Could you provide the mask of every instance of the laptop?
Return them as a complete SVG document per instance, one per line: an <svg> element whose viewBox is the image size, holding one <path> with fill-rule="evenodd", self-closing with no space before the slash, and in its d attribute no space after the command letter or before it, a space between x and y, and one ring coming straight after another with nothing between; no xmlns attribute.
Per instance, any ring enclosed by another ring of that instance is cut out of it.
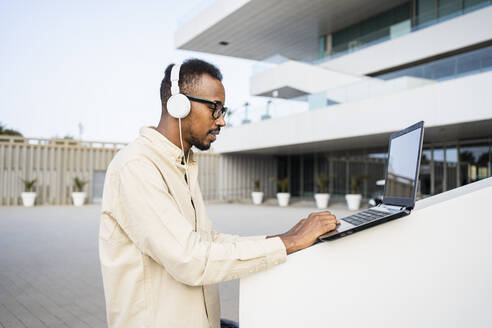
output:
<svg viewBox="0 0 492 328"><path fill-rule="evenodd" d="M319 237L319 241L327 241L342 237L394 219L400 218L409 215L415 204L415 198L418 182L424 130L424 122L421 121L401 131L392 134L389 139L388 158L386 172L384 194L382 203L376 206L341 219L338 228Z"/></svg>

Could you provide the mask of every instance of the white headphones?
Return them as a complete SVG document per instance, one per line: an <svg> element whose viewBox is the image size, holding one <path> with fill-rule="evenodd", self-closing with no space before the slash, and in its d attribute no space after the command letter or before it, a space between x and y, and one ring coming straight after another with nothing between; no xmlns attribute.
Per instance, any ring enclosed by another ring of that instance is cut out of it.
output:
<svg viewBox="0 0 492 328"><path fill-rule="evenodd" d="M191 189L189 177L188 172L188 160L189 152L187 156L184 151L182 134L181 119L186 117L189 113L191 108L191 104L189 100L185 95L180 93L179 82L180 64L176 64L172 67L171 74L171 96L167 102L167 110L169 114L173 117L178 119L179 123L179 132L181 147L183 154L183 158L185 169L186 180L188 181L188 187L191 196ZM196 228L196 222L195 224L195 230Z"/></svg>
<svg viewBox="0 0 492 328"><path fill-rule="evenodd" d="M179 76L181 64L176 64L172 66L171 75L171 96L167 102L167 110L170 115L175 118L180 119L184 118L190 113L191 105L189 99L184 95L180 93L179 84Z"/></svg>

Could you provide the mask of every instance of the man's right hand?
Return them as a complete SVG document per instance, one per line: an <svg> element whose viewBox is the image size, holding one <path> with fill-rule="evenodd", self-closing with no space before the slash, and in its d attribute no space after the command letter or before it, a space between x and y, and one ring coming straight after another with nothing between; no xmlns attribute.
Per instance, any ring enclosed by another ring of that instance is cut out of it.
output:
<svg viewBox="0 0 492 328"><path fill-rule="evenodd" d="M314 244L319 236L335 229L338 224L341 224L332 213L328 211L323 211L309 214L308 218L302 220L287 234L281 235L279 236L284 243L288 254L308 247ZM293 229L295 232L291 233Z"/></svg>

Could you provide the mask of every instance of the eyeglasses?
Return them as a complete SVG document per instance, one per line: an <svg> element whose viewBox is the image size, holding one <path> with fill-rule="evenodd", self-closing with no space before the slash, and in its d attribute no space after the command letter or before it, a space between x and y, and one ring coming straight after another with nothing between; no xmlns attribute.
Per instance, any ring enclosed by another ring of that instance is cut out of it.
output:
<svg viewBox="0 0 492 328"><path fill-rule="evenodd" d="M184 94L189 100L206 104L213 105L213 109L212 116L214 120L215 120L219 119L222 114L225 118L225 116L228 110L228 108L223 105L220 101L213 101L201 98L196 97L186 94Z"/></svg>

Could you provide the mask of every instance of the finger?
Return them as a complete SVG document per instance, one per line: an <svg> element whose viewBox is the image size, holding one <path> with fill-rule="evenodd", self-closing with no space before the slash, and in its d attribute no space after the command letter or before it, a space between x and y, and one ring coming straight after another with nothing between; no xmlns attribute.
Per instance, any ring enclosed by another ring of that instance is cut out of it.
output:
<svg viewBox="0 0 492 328"><path fill-rule="evenodd" d="M336 229L336 224L333 223L325 225L323 230L326 232L324 233L329 232L333 230Z"/></svg>
<svg viewBox="0 0 492 328"><path fill-rule="evenodd" d="M306 220L305 218L301 219L294 227L294 228L298 228L299 226L303 225Z"/></svg>
<svg viewBox="0 0 492 328"><path fill-rule="evenodd" d="M322 212L318 213L318 216L321 217L334 217L336 216L332 213L328 211L326 212Z"/></svg>
<svg viewBox="0 0 492 328"><path fill-rule="evenodd" d="M322 226L326 229L330 229L327 231L330 231L336 228L336 226L337 226L335 222L327 222Z"/></svg>
<svg viewBox="0 0 492 328"><path fill-rule="evenodd" d="M320 221L335 222L337 221L336 217L332 215L330 216L322 217L321 216Z"/></svg>
<svg viewBox="0 0 492 328"><path fill-rule="evenodd" d="M313 212L309 214L308 218L319 216L333 215L332 214L330 211L322 211L320 212Z"/></svg>
<svg viewBox="0 0 492 328"><path fill-rule="evenodd" d="M333 214L329 211L321 211L323 212L318 212L314 214L325 216L326 215L331 215Z"/></svg>
<svg viewBox="0 0 492 328"><path fill-rule="evenodd" d="M292 232L297 233L302 227L306 221L306 219L304 218L300 220L294 227L289 230L289 232Z"/></svg>

